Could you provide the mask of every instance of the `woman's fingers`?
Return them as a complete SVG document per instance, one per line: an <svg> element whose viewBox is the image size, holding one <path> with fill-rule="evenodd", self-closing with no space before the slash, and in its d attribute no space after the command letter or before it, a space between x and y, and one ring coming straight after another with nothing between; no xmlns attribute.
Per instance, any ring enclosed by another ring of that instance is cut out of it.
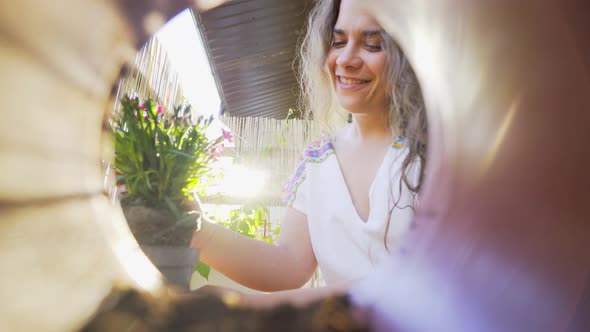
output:
<svg viewBox="0 0 590 332"><path fill-rule="evenodd" d="M201 213L202 213L202 208L201 203L199 198L197 194L193 194L186 198L185 197L183 204L187 210L191 211L195 211Z"/></svg>

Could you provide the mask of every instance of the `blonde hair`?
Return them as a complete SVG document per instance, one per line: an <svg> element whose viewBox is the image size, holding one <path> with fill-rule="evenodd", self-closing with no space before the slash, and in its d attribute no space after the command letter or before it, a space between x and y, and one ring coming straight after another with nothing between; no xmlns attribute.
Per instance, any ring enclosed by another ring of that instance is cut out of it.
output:
<svg viewBox="0 0 590 332"><path fill-rule="evenodd" d="M300 43L298 58L299 81L301 88L301 93L298 106L306 118L312 118L319 123L323 130L333 131L341 124L345 123L348 117L347 112L338 104L332 85L332 79L326 63L326 57L330 47L333 29L338 13L337 9L332 1L318 1L309 14L305 34Z"/></svg>
<svg viewBox="0 0 590 332"><path fill-rule="evenodd" d="M326 62L326 58L330 48L333 31L338 15L340 7L340 0L318 0L309 15L305 33L300 43L300 50L298 57L299 82L301 87L299 106L306 118L312 118L320 124L324 130L332 131L346 121L348 114L337 102L330 72ZM402 181L413 193L417 193L421 185L426 164L427 124L424 104L417 79L410 65L402 51L388 34L383 33L384 49L387 53L387 81L392 84L387 93L390 101L389 123L392 130L396 133L406 138L406 142L409 152L402 164ZM420 162L420 170L418 183L412 183L407 179L408 168L418 158Z"/></svg>

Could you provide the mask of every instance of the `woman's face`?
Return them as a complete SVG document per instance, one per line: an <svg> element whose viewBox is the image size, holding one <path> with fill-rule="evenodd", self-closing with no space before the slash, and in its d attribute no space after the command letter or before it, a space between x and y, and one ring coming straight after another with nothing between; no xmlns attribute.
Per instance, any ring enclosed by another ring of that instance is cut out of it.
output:
<svg viewBox="0 0 590 332"><path fill-rule="evenodd" d="M387 57L382 38L382 28L371 15L358 9L352 4L353 0L342 0L337 21L335 25L330 48L326 61L330 71L339 103L348 111L355 114L365 114L374 112L387 111L388 107L387 89L389 88L385 78L385 73Z"/></svg>

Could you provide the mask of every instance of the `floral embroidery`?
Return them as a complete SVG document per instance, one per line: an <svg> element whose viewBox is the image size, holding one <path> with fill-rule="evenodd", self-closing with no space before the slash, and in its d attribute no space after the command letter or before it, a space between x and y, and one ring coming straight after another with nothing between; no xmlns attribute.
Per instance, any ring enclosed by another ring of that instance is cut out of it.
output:
<svg viewBox="0 0 590 332"><path fill-rule="evenodd" d="M323 135L309 145L304 151L297 164L295 173L290 180L285 183L282 189L281 194L283 202L288 206L291 206L295 200L297 191L299 186L306 179L306 169L307 163L321 163L334 153L334 149L328 135ZM401 136L396 138L392 144L392 148L403 148L407 139Z"/></svg>
<svg viewBox="0 0 590 332"><path fill-rule="evenodd" d="M295 173L290 180L286 182L282 189L282 197L283 201L287 206L291 206L295 200L297 190L300 185L306 178L306 169L307 163L320 163L327 159L329 156L334 154L334 150L332 144L329 140L329 135L323 135L309 145L304 151L297 164Z"/></svg>
<svg viewBox="0 0 590 332"><path fill-rule="evenodd" d="M406 141L406 138L400 136L396 138L392 144L392 147L396 148L400 148L403 147Z"/></svg>

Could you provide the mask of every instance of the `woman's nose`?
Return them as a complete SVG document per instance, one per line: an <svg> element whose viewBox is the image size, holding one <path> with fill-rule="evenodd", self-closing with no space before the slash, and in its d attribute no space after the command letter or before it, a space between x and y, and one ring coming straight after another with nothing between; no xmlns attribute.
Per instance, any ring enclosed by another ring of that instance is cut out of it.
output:
<svg viewBox="0 0 590 332"><path fill-rule="evenodd" d="M336 60L336 64L341 67L346 68L360 68L363 62L360 56L359 56L357 48L353 45L348 44L339 51L341 51L338 56Z"/></svg>

